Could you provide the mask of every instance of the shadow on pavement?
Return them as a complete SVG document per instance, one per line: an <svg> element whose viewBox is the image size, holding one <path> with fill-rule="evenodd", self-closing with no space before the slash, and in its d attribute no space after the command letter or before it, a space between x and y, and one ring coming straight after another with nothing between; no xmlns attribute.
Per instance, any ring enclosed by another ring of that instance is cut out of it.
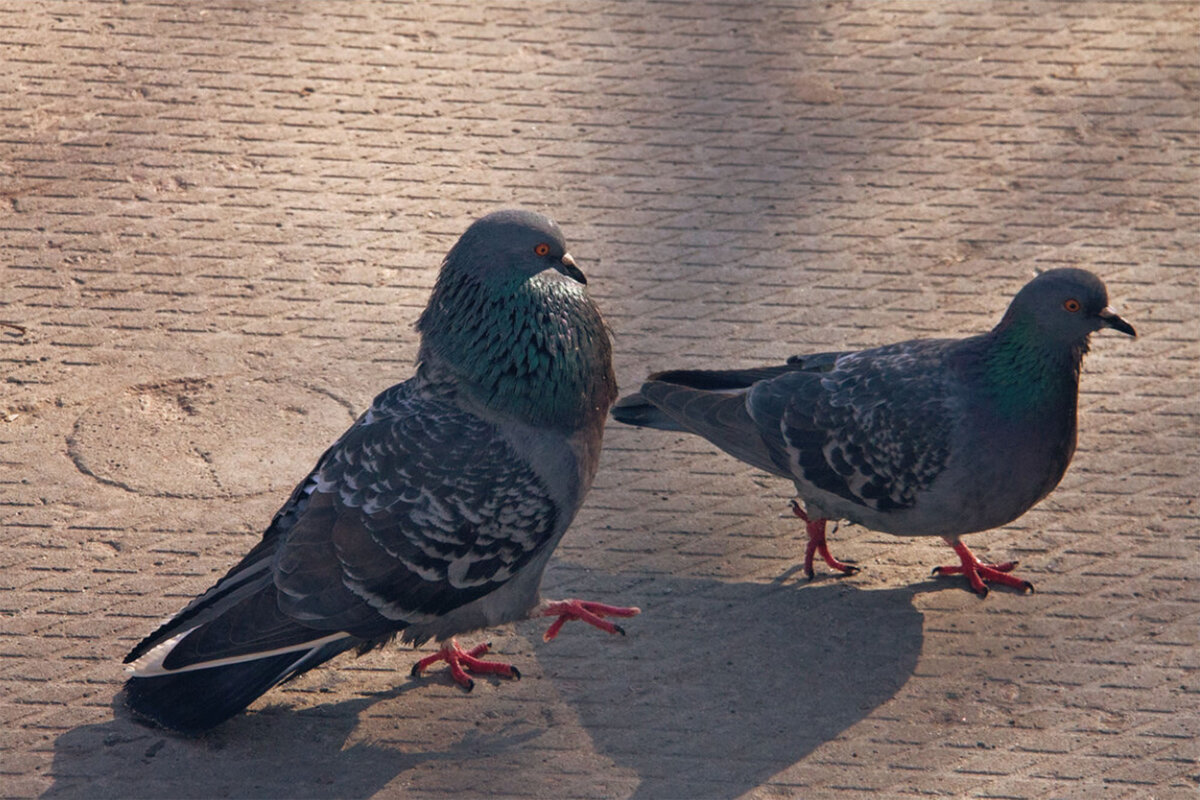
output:
<svg viewBox="0 0 1200 800"><path fill-rule="evenodd" d="M646 598L642 617L629 623L630 635L645 641L642 658L613 666L620 672L601 684L586 678L596 671L597 648L579 637L566 646L540 650L540 661L567 701L574 706L598 753L635 772L641 780L634 798L734 798L758 786L871 713L903 687L912 674L923 645L922 615L913 607L914 588L862 591L833 579L813 584L766 585L655 579L652 590L665 596Z"/></svg>
<svg viewBox="0 0 1200 800"><path fill-rule="evenodd" d="M623 645L606 648L604 641L574 630L535 650L546 678L546 703L565 703L577 716L597 753L637 776L636 798L734 797L762 783L870 713L903 686L913 671L922 643L922 618L911 603L915 590L861 591L843 583L767 585L655 576L631 583L630 577L568 568L557 572L555 584L567 576L571 594L642 605L644 613L626 624L629 634ZM54 741L53 784L42 798L369 797L431 761L475 766L496 756L516 765L549 729L534 707L489 732L471 729L453 715L419 718L434 747L383 742L378 704L440 706L405 695L427 684L405 680L395 689L299 711L277 705L235 718L201 739L182 739L137 725L115 708L116 720L71 729ZM544 621L522 622L521 633L540 637ZM497 684L496 691L515 693L538 684ZM487 697L462 697L462 702L493 710ZM529 784L529 795L544 795L555 787ZM526 704L507 704L508 715Z"/></svg>
<svg viewBox="0 0 1200 800"><path fill-rule="evenodd" d="M418 686L410 682L395 689L334 704L293 711L284 707L267 707L257 713L240 715L200 738L182 738L132 722L121 706L121 694L114 701L114 719L109 722L78 727L57 738L52 772L55 783L41 798L52 798L365 797L371 797L397 775L427 761L453 757L445 752L406 753L394 748L362 743L345 745L359 723L359 715L375 703L398 697Z"/></svg>

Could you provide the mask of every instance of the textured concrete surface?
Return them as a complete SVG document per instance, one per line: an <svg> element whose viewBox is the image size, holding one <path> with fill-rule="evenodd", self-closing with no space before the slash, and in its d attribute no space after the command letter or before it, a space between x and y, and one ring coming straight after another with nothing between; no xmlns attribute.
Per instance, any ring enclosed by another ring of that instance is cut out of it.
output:
<svg viewBox="0 0 1200 800"><path fill-rule="evenodd" d="M969 2L174 3L136 2L16 2L0 5L0 625L0 796L53 798L226 797L850 798L854 797L1195 798L1200 788L1199 286L1200 28L1195 2ZM415 321L445 250L474 216L518 203L557 217L615 330L620 381L630 389L650 370L675 366L771 363L792 353L988 329L1034 269L1079 264L1100 273L1140 338L1097 335L1082 378L1080 452L1059 490L1016 524L969 540L983 556L1018 557L1037 594L997 591L981 602L956 581L928 577L949 549L843 526L834 550L866 567L853 578L806 581L796 572L803 530L787 513L788 488L687 437L611 427L598 483L547 574L546 593L642 605L624 640L574 626L548 645L533 621L485 634L527 677L518 683L484 680L467 696L442 676L410 680L413 652L395 647L308 674L205 738L184 741L134 725L113 707L126 649L247 551L295 481L376 391L410 374Z"/></svg>

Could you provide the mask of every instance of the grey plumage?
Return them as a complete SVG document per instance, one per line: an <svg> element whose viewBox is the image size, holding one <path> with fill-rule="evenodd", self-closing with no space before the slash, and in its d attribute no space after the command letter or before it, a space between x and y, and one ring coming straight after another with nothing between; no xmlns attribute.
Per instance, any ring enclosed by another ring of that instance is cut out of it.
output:
<svg viewBox="0 0 1200 800"><path fill-rule="evenodd" d="M784 365L747 370L679 370L652 375L638 393L624 398L613 408L613 418L633 425L696 433L734 456L772 474L792 479L805 504L810 540L804 568L811 577L813 553L820 553L832 567L848 573L855 569L829 556L824 531L826 519L848 519L870 528L899 535L939 535L959 552L962 565L938 569L943 573L965 572L974 590L984 595L988 581L1026 588L1033 586L1008 574L1013 565L981 565L959 541L959 536L1008 524L1057 486L1075 452L1078 376L1090 333L1106 326L1133 336L1135 330L1109 308L1106 287L1094 274L1078 269L1055 269L1039 275L1018 293L993 331L964 339L915 340L862 351L795 356Z"/></svg>
<svg viewBox="0 0 1200 800"><path fill-rule="evenodd" d="M276 515L259 544L222 579L130 652L126 701L136 714L169 728L194 733L234 715L264 691L350 648L364 652L400 634L404 642L445 641L437 659L448 660L456 680L471 686L459 667L519 676L514 668L476 659L484 647L464 654L452 640L454 635L527 617L537 608L557 617L586 619L611 631L620 629L592 615L637 613L575 601L539 606L538 589L547 561L578 510L595 474L606 415L616 395L609 332L554 221L530 212L504 210L473 223L446 257L427 307L416 326L422 336L415 376L381 393L363 415L330 447Z"/></svg>

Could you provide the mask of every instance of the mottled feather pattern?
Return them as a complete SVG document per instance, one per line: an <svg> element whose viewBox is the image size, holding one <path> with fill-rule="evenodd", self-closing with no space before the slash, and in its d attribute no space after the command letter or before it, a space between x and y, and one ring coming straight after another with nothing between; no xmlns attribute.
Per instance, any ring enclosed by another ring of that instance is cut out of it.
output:
<svg viewBox="0 0 1200 800"><path fill-rule="evenodd" d="M315 493L333 496L337 515L354 523L334 530L333 541L345 575L343 583L387 618L416 621L472 601L505 582L546 545L555 528L558 514L546 488L491 425L454 405L454 388L411 381L383 392L363 419L332 449L314 474Z"/></svg>
<svg viewBox="0 0 1200 800"><path fill-rule="evenodd" d="M929 340L841 355L831 368L820 361L815 375L785 376L775 380L775 390L789 395L779 423L794 473L818 488L883 512L912 507L919 492L929 486L945 467L950 447L949 432L944 424L952 399L941 387L946 373L940 367L948 340Z"/></svg>

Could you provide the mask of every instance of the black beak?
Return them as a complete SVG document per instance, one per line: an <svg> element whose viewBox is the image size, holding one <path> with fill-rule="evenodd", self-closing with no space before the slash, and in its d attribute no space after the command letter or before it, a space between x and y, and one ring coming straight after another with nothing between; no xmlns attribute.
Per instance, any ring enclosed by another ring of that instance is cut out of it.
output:
<svg viewBox="0 0 1200 800"><path fill-rule="evenodd" d="M1122 318L1110 307L1106 307L1097 313L1104 325L1128 335L1136 337L1136 332L1133 326Z"/></svg>
<svg viewBox="0 0 1200 800"><path fill-rule="evenodd" d="M562 257L559 264L554 267L555 270L581 284L587 285L587 278L577 265L570 253L565 253Z"/></svg>

